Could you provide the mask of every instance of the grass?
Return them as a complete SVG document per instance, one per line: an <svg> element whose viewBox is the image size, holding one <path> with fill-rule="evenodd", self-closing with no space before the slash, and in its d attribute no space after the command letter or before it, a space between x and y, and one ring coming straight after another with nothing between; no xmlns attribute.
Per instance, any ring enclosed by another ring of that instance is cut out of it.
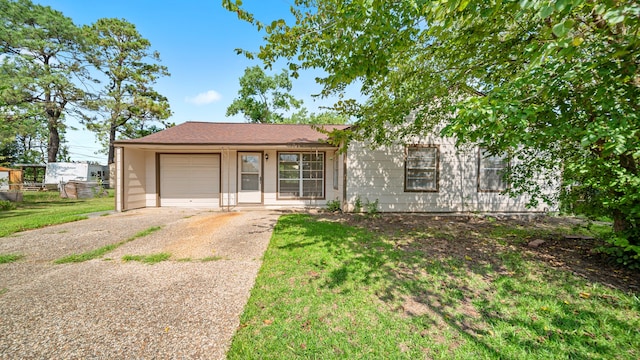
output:
<svg viewBox="0 0 640 360"><path fill-rule="evenodd" d="M24 256L25 255L17 254L0 254L0 264L3 264L15 262L23 258Z"/></svg>
<svg viewBox="0 0 640 360"><path fill-rule="evenodd" d="M113 190L109 190L109 196L100 198L73 200L72 199L60 198L58 192L24 192L23 202L16 203L16 210L0 211L0 237L4 237L21 231L85 219L88 213L111 210L114 210L114 205Z"/></svg>
<svg viewBox="0 0 640 360"><path fill-rule="evenodd" d="M360 229L333 222L319 221L307 215L293 214L280 217L250 298L227 356L231 359L298 358L336 359L351 358L410 359L426 358L435 359L640 359L640 298L596 283L590 283L568 272L555 269L521 252L516 246L499 244L525 232L520 228L494 230L490 227L477 234L478 244L490 244L495 251L479 256L484 245L469 249L468 254L426 251L429 238L416 239L410 234L389 238Z"/></svg>
<svg viewBox="0 0 640 360"><path fill-rule="evenodd" d="M171 253L155 253L157 254L143 255L126 255L122 257L122 260L126 262L131 261L135 261L142 262L148 264L155 264L167 260L171 257Z"/></svg>
<svg viewBox="0 0 640 360"><path fill-rule="evenodd" d="M53 262L57 264L72 263L77 263L99 258L112 251L122 245L141 237L143 237L161 229L162 227L158 226L154 226L137 233L131 237L125 240L118 243L104 246L103 247L86 252L78 254L72 254L56 260Z"/></svg>
<svg viewBox="0 0 640 360"><path fill-rule="evenodd" d="M207 256L209 257L205 257L199 260L202 262L209 262L222 260L225 258L218 256Z"/></svg>

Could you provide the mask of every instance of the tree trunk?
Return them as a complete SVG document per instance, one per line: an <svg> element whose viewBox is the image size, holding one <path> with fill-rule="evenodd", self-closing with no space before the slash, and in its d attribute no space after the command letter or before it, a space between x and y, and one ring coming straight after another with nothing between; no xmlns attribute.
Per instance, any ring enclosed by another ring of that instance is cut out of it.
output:
<svg viewBox="0 0 640 360"><path fill-rule="evenodd" d="M57 119L50 118L48 122L48 128L49 132L47 148L48 157L47 162L52 163L57 162L57 157L60 143L60 139L57 124Z"/></svg>
<svg viewBox="0 0 640 360"><path fill-rule="evenodd" d="M108 161L108 165L114 163L114 146L113 144L115 140L116 136L116 127L112 126L110 127L109 138Z"/></svg>
<svg viewBox="0 0 640 360"><path fill-rule="evenodd" d="M625 238L629 241L629 244L634 245L640 245L640 238L638 233L638 229L634 228L632 224L627 219L621 211L615 210L613 213L613 228L614 232L619 234L624 233Z"/></svg>
<svg viewBox="0 0 640 360"><path fill-rule="evenodd" d="M614 220L613 225L613 229L615 233L627 231L626 230L630 227L629 226L628 222L622 213L618 211L614 211L613 216Z"/></svg>

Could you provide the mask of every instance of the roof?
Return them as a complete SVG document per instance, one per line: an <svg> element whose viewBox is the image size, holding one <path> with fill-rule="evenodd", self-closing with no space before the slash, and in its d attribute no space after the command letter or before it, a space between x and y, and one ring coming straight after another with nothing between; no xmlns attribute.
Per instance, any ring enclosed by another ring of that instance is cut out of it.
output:
<svg viewBox="0 0 640 360"><path fill-rule="evenodd" d="M141 144L174 145L306 145L324 144L328 138L327 134L318 131L313 125L291 124L266 124L244 123L186 122L181 124L141 138L115 141L115 145ZM327 131L347 129L349 125L314 125Z"/></svg>

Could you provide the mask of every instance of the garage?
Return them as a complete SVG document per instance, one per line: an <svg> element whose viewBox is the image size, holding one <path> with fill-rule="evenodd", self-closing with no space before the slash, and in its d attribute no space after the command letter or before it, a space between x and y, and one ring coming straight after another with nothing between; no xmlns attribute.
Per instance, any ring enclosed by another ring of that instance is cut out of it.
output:
<svg viewBox="0 0 640 360"><path fill-rule="evenodd" d="M220 206L220 154L159 154L160 207L192 207L215 208Z"/></svg>

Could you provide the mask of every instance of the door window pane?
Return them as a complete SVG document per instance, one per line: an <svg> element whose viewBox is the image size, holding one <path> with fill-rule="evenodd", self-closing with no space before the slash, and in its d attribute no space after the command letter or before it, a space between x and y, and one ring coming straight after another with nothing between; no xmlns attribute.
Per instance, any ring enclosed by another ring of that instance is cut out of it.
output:
<svg viewBox="0 0 640 360"><path fill-rule="evenodd" d="M241 171L244 172L259 173L260 169L259 168L259 157L254 155L243 155L242 158L242 162Z"/></svg>
<svg viewBox="0 0 640 360"><path fill-rule="evenodd" d="M242 174L241 177L241 190L255 190L255 191L259 190L259 175L257 174Z"/></svg>

